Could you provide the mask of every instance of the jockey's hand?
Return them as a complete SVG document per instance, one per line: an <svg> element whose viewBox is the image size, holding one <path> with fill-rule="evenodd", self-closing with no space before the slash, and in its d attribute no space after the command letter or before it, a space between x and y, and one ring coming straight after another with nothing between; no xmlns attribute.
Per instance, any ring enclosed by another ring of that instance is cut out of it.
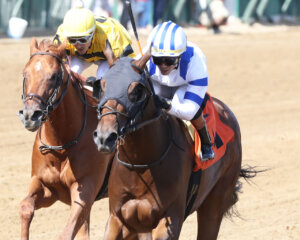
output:
<svg viewBox="0 0 300 240"><path fill-rule="evenodd" d="M166 109L168 111L171 107L171 103L165 98L158 95L155 95L155 101L157 106L163 109Z"/></svg>

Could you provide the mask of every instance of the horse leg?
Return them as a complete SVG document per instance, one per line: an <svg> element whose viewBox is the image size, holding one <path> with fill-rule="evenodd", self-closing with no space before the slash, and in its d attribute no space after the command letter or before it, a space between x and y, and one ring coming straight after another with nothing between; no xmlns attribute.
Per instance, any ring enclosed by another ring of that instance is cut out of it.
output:
<svg viewBox="0 0 300 240"><path fill-rule="evenodd" d="M83 240L87 239L87 235L89 238L89 232L90 228L89 230L90 222L90 215L89 215L82 225L78 231L76 235L75 240Z"/></svg>
<svg viewBox="0 0 300 240"><path fill-rule="evenodd" d="M231 166L227 171L224 176L221 177L216 184L205 200L197 210L198 231L197 238L199 240L213 240L217 239L218 234L222 219L224 214L231 206L235 204L236 200L234 196L235 196L235 185L238 178L237 172L239 173L238 167Z"/></svg>
<svg viewBox="0 0 300 240"><path fill-rule="evenodd" d="M110 215L107 222L104 235L104 239L109 240L132 240L147 239L143 237L146 234L139 234L131 232L127 227L123 225L123 224L118 217L112 214L110 214ZM151 240L151 236L150 234L150 238Z"/></svg>
<svg viewBox="0 0 300 240"><path fill-rule="evenodd" d="M19 208L19 213L21 221L21 240L28 240L29 238L29 231L30 225L34 215L34 211L42 207L46 207L51 205L57 200L52 194L49 189L45 188L36 176L33 176L30 181L28 194L21 202Z"/></svg>
<svg viewBox="0 0 300 240"><path fill-rule="evenodd" d="M116 240L123 239L123 233L122 229L123 225L119 219L119 218L111 214L110 214L109 218L107 222L104 235L104 239L112 240Z"/></svg>
<svg viewBox="0 0 300 240"><path fill-rule="evenodd" d="M152 232L152 239L155 240L165 240L178 239L182 226L183 222L183 218L182 216L182 221L180 221L178 216L172 215L174 216L170 215L167 217L165 217L160 220L157 226ZM177 213L178 209L177 208L177 212L176 209L174 213Z"/></svg>
<svg viewBox="0 0 300 240"><path fill-rule="evenodd" d="M88 178L83 181L73 183L70 189L71 193L71 208L69 217L66 225L61 233L58 238L62 240L71 240L75 238L75 236L81 227L83 228L80 234L80 239L84 240L89 239L89 227L87 224L89 223L88 219L90 215L91 208L96 196L96 192L97 187L93 183L97 181L90 178ZM85 226L81 226L84 224Z"/></svg>

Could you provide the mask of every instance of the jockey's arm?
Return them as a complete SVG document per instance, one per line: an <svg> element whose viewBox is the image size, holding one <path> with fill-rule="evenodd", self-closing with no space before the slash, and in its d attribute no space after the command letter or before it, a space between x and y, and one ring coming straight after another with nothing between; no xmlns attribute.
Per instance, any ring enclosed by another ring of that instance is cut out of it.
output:
<svg viewBox="0 0 300 240"><path fill-rule="evenodd" d="M171 109L167 112L181 119L186 120L192 120L198 111L201 105L206 91L206 87L197 87L189 85L185 85L178 88L173 97L171 103Z"/></svg>
<svg viewBox="0 0 300 240"><path fill-rule="evenodd" d="M207 69L206 60L204 55L196 54L193 58L189 65L186 77L187 84L184 85L178 88L174 95L171 103L171 107L169 113L178 117L185 120L191 120L195 116L199 109L203 101L208 85L208 74Z"/></svg>
<svg viewBox="0 0 300 240"><path fill-rule="evenodd" d="M107 36L107 38L111 45L114 55L118 58L122 56L128 56L132 58L135 58L135 54L132 47L132 41L130 36L127 30L116 20L112 18L107 18L110 23L106 27L105 31Z"/></svg>

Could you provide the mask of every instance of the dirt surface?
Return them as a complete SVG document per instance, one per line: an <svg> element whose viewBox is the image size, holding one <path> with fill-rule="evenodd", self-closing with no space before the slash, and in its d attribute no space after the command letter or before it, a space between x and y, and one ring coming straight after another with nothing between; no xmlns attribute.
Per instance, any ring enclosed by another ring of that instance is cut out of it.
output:
<svg viewBox="0 0 300 240"><path fill-rule="evenodd" d="M240 124L242 135L243 157L243 164L269 169L269 171L260 174L256 177L251 185L243 181L243 192L236 207L241 217L225 218L222 223L218 239L229 240L251 240L258 239L271 240L300 239L300 161L298 151L300 138L300 27L270 27L260 31L251 30L242 32L236 29L224 30L224 34L214 35L200 29L186 29L189 40L200 46L206 55L210 76L209 92L225 102L235 114ZM30 38L25 38L20 40L0 39L1 60L0 67L0 174L0 187L1 191L0 202L0 239L19 239L20 233L20 223L18 213L19 202L25 197L31 173L31 153L33 141L35 134L25 130L16 114L21 107L22 71L28 59ZM57 201L53 206L36 211L31 227L31 240L55 239L65 224L69 213L69 207ZM91 239L102 239L106 221L108 216L108 200L104 199L95 203L91 215ZM180 240L196 239L196 218L194 213L185 221ZM141 36L143 45L145 42L145 36Z"/></svg>

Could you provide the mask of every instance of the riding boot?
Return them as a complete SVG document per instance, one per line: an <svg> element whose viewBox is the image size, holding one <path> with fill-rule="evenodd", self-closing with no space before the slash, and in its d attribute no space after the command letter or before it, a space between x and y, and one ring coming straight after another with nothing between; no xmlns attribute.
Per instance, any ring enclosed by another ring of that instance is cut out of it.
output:
<svg viewBox="0 0 300 240"><path fill-rule="evenodd" d="M206 124L199 130L197 128L197 131L201 140L201 145L202 161L210 160L215 158L215 155L213 151L212 146L211 140L207 129Z"/></svg>
<svg viewBox="0 0 300 240"><path fill-rule="evenodd" d="M92 76L91 76L87 78L85 85L88 86L93 87L94 83L97 79L96 77Z"/></svg>

